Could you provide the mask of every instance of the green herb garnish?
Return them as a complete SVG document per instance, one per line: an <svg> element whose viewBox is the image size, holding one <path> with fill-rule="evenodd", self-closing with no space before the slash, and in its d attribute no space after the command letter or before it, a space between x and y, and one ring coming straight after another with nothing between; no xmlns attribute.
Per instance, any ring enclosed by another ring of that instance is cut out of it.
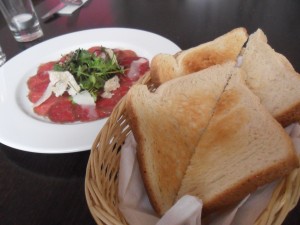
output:
<svg viewBox="0 0 300 225"><path fill-rule="evenodd" d="M79 49L67 55L65 62L61 63L61 62L54 65L54 71L68 71L72 74L82 90L86 90L92 95L95 100L97 99L97 94L100 89L104 87L105 82L117 74L124 74L124 67L120 66L115 55L112 50L102 47L101 52L101 56L98 56L83 49Z"/></svg>

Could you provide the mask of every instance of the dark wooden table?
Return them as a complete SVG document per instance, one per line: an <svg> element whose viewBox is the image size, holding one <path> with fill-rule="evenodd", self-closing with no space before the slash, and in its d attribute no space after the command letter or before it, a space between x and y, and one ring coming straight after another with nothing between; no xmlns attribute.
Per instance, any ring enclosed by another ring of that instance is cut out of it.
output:
<svg viewBox="0 0 300 225"><path fill-rule="evenodd" d="M274 49L287 57L299 73L300 69L300 0L256 0L145 0L90 0L85 6L71 16L63 16L47 23L42 23L44 35L40 40L29 43L17 43L13 38L2 16L0 14L0 43L7 56L8 60L24 50L38 43L57 36L71 32L95 28L112 27L122 27L135 28L150 31L162 35L174 42L184 50L210 40L234 28L244 26L250 34L258 28L262 28L269 38L269 42ZM84 187L85 170L89 155L89 150L77 153L59 154L45 154L25 152L20 150L11 148L0 143L0 224L10 225L17 224L27 225L83 224L96 224L91 216L85 200ZM57 0L34 0L37 13L40 16L57 3ZM300 225L300 203L290 214L284 224ZM6 128L0 124L0 129Z"/></svg>

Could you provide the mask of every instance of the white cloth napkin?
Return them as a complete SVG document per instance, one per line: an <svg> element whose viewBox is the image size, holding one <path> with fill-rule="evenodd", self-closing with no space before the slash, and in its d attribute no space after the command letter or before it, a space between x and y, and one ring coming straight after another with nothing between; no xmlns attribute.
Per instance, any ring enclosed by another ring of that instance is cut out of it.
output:
<svg viewBox="0 0 300 225"><path fill-rule="evenodd" d="M252 193L244 199L236 206L221 213L215 214L203 221L201 221L202 201L195 197L191 196L184 196L161 218L155 215L155 213L149 201L141 176L136 156L136 143L132 134L130 134L127 138L122 148L121 153L119 177L119 187L118 191L119 199L119 208L130 225L171 225L241 225L253 225L258 217L267 205L272 195L273 191L276 186L278 181L274 181L274 182L258 189L256 192ZM298 153L300 156L300 128L299 124L293 124L286 128L287 133L290 135Z"/></svg>
<svg viewBox="0 0 300 225"><path fill-rule="evenodd" d="M82 4L78 5L66 5L65 7L58 11L58 14L63 15L70 15L85 4L88 0L82 0Z"/></svg>

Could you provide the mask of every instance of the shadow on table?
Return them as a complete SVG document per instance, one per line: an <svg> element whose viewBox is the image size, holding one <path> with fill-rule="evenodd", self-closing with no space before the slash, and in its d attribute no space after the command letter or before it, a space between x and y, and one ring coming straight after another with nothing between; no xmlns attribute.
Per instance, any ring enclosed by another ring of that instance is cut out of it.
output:
<svg viewBox="0 0 300 225"><path fill-rule="evenodd" d="M45 176L60 177L64 178L66 177L79 178L83 178L85 175L86 167L89 157L90 151L86 151L74 153L60 154L44 154L27 152L10 148L0 143L0 149L3 149L0 153L0 157L4 159L1 160L11 164L11 167L20 167L20 169L25 169L32 173L40 174Z"/></svg>

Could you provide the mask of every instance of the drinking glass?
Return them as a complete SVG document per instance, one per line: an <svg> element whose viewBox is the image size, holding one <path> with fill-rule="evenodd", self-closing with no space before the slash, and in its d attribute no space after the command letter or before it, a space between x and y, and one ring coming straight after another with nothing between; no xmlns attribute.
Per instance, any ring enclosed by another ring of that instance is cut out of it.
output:
<svg viewBox="0 0 300 225"><path fill-rule="evenodd" d="M0 45L0 66L3 65L6 60L6 56L4 52L3 53L2 49Z"/></svg>
<svg viewBox="0 0 300 225"><path fill-rule="evenodd" d="M16 41L21 42L26 42L34 40L42 36L43 34L38 18L35 11L31 0L0 0L0 9L13 35Z"/></svg>

